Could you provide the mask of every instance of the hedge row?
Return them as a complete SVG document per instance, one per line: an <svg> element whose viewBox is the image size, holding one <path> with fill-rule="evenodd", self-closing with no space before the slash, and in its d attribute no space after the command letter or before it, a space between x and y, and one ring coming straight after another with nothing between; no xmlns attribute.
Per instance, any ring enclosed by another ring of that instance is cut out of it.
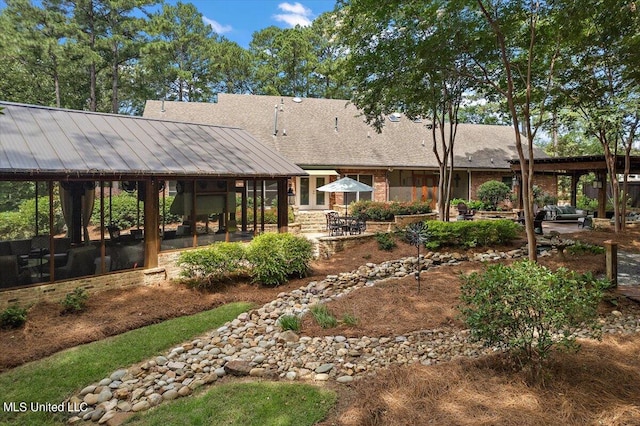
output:
<svg viewBox="0 0 640 426"><path fill-rule="evenodd" d="M395 215L406 215L430 213L432 211L429 202L404 202L406 203L394 202L388 203L369 201L359 201L351 204L351 215L363 220L382 221L389 221L393 220Z"/></svg>
<svg viewBox="0 0 640 426"><path fill-rule="evenodd" d="M488 220L445 222L441 221L430 221L426 222L428 227L428 242L425 244L427 248L434 249L445 246L448 247L482 247L509 243L518 237L522 232L522 227L518 224L510 220L503 219L501 220Z"/></svg>
<svg viewBox="0 0 640 426"><path fill-rule="evenodd" d="M178 265L182 268L181 275L190 280L190 284L195 287L209 289L222 282L245 278L251 278L253 282L268 286L277 286L284 283L291 277L295 276L302 277L306 275L312 256L312 244L305 238L286 233L267 233L254 238L249 244L220 242L204 248L183 252L178 259Z"/></svg>

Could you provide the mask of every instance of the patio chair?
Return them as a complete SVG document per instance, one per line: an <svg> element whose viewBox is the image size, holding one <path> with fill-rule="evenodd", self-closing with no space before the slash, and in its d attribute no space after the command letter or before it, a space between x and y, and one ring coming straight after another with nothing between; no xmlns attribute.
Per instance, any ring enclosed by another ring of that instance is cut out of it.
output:
<svg viewBox="0 0 640 426"><path fill-rule="evenodd" d="M457 206L458 212L458 220L473 220L474 212L473 210L468 209L467 205L463 202L459 202Z"/></svg>
<svg viewBox="0 0 640 426"><path fill-rule="evenodd" d="M547 215L547 211L546 211L542 209L537 212L534 218L534 233L542 235L543 234L542 225L543 220L545 219Z"/></svg>
<svg viewBox="0 0 640 426"><path fill-rule="evenodd" d="M343 235L343 225L341 221L337 212L329 212L326 214L327 222L327 228L330 236Z"/></svg>

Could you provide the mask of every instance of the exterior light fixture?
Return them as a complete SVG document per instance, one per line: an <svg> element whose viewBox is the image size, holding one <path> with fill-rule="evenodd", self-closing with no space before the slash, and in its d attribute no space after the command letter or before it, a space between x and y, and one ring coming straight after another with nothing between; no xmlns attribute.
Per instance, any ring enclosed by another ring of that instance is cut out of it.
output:
<svg viewBox="0 0 640 426"><path fill-rule="evenodd" d="M288 203L290 205L294 205L295 203L295 194L291 185L290 184L287 191Z"/></svg>

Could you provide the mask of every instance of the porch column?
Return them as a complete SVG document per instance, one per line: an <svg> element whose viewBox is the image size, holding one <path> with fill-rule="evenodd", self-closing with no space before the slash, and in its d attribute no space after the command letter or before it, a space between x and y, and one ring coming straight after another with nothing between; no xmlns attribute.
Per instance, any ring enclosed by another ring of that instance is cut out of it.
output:
<svg viewBox="0 0 640 426"><path fill-rule="evenodd" d="M606 218L606 211L607 189L607 177L606 173L600 172L596 174L597 178L597 181L601 183L601 187L598 190L598 218Z"/></svg>
<svg viewBox="0 0 640 426"><path fill-rule="evenodd" d="M277 220L278 232L282 233L284 232L288 232L288 209L287 180L280 177L277 181L277 190L278 194L277 199Z"/></svg>
<svg viewBox="0 0 640 426"><path fill-rule="evenodd" d="M575 173L571 175L570 201L570 205L572 206L576 206L577 204L577 186L580 175L576 173ZM557 175L556 177L556 184L557 182Z"/></svg>
<svg viewBox="0 0 640 426"><path fill-rule="evenodd" d="M145 188L144 205L144 264L145 268L152 268L158 266L159 236L159 198L158 181L155 179L144 181Z"/></svg>

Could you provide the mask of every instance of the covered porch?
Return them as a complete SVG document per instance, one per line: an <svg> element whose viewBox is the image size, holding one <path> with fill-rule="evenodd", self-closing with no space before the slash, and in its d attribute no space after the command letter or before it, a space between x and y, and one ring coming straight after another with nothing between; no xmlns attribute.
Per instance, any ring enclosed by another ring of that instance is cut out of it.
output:
<svg viewBox="0 0 640 426"><path fill-rule="evenodd" d="M291 177L305 175L304 171L281 157L241 129L83 112L1 102L5 115L1 116L0 155L1 216L21 218L15 221L5 219L0 229L0 289L6 291L134 270L149 270L159 267L163 253L210 244L215 241L233 241L249 239L271 227L286 233L289 223L288 182Z"/></svg>

